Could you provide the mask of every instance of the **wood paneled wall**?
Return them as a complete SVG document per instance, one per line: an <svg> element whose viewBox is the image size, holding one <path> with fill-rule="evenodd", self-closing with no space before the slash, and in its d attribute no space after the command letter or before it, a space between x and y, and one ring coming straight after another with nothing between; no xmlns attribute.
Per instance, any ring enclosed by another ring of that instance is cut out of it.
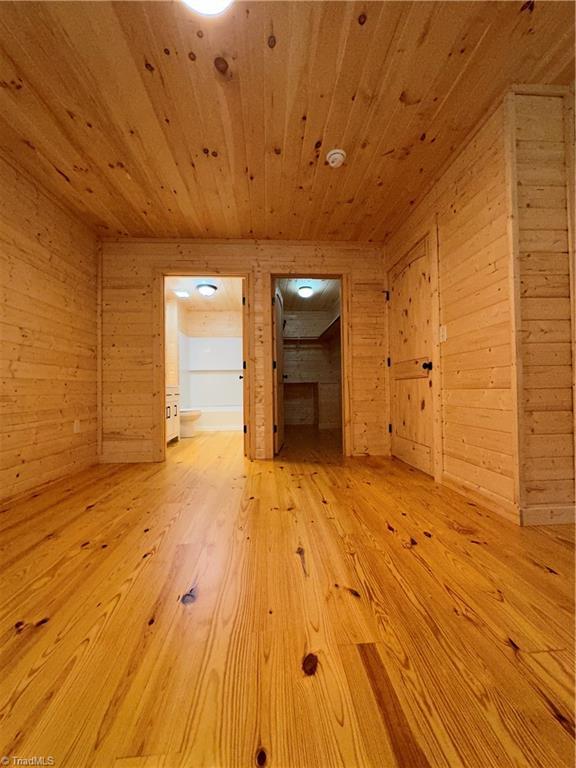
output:
<svg viewBox="0 0 576 768"><path fill-rule="evenodd" d="M524 524L574 520L574 434L572 342L574 330L571 324L570 263L573 259L573 234L570 230L566 186L573 178L567 152L572 143L566 137L565 104L568 90L561 87L525 86L514 90L484 122L405 223L387 242L387 262L390 267L424 235L436 238L438 248L441 390L441 480L511 518Z"/></svg>
<svg viewBox="0 0 576 768"><path fill-rule="evenodd" d="M514 236L514 264L518 284L517 299L518 394L521 471L520 476L520 501L522 518L524 523L544 523L574 519L574 430L570 266L567 188L568 174L573 185L573 165L568 166L567 147L567 98L556 88L557 94L520 92L509 95L508 105L511 134L511 156L515 229Z"/></svg>
<svg viewBox="0 0 576 768"><path fill-rule="evenodd" d="M179 331L180 317L183 313L180 311L177 298L170 292L166 292L165 307L165 377L166 387L175 388L179 387L180 381L179 358Z"/></svg>
<svg viewBox="0 0 576 768"><path fill-rule="evenodd" d="M297 386L295 391L292 386L302 382L313 383L317 386L317 424L320 429L340 429L342 422L341 397L341 370L340 339L338 334L335 338L323 342L319 340L284 344L284 372L287 377L284 388L285 398L285 424L315 424L314 414L310 415L309 402L305 416L300 412L303 399L309 400L310 393ZM299 393L298 397L293 397L294 391Z"/></svg>
<svg viewBox="0 0 576 768"><path fill-rule="evenodd" d="M203 274L246 275L249 281L250 339L249 361L251 426L250 445L254 458L272 457L271 274L302 275L343 275L343 288L343 330L348 357L346 374L344 411L348 453L387 455L389 448L387 429L388 403L386 372L386 320L384 308L384 272L380 248L369 246L287 244L279 242L253 242L147 241L109 241L103 243L102 293L104 298L102 323L104 370L102 385L105 406L102 427L103 461L160 461L163 455L161 393L163 381L162 302L162 274ZM131 403L130 417L125 416L125 404Z"/></svg>
<svg viewBox="0 0 576 768"><path fill-rule="evenodd" d="M89 466L97 461L97 242L92 232L67 213L22 172L0 159L0 215L2 315L1 330L2 403L0 488L2 498L11 497Z"/></svg>
<svg viewBox="0 0 576 768"><path fill-rule="evenodd" d="M506 171L505 112L501 105L479 129L444 173L423 201L387 244L388 265L392 267L425 233L438 239L440 322L446 335L440 346L442 405L442 482L452 485L517 520L515 416L513 412L511 289L510 251L508 230L509 218Z"/></svg>
<svg viewBox="0 0 576 768"><path fill-rule="evenodd" d="M284 318L285 322L284 335L285 338L318 338L338 316L340 311L339 307L333 310L315 311L284 311Z"/></svg>
<svg viewBox="0 0 576 768"><path fill-rule="evenodd" d="M210 311L202 312L183 308L180 314L180 331L190 337L242 337L242 313L239 311Z"/></svg>

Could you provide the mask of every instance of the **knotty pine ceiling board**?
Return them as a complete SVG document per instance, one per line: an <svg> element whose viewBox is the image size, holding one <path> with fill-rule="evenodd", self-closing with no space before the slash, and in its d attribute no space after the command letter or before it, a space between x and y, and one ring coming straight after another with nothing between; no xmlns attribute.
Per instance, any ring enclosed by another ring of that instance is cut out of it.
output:
<svg viewBox="0 0 576 768"><path fill-rule="evenodd" d="M383 241L427 190L443 166L510 83L569 84L574 72L574 4L537 2L237 2L223 15L212 19L196 15L180 2L29 2L0 4L0 153L25 169L104 236L251 238L356 241ZM325 164L325 152L336 145L347 150L347 163L336 171Z"/></svg>

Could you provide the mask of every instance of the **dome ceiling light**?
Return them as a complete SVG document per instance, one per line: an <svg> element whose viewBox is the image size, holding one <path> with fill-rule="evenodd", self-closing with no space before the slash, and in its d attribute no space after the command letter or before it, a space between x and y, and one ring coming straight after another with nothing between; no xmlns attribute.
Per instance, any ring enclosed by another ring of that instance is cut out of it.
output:
<svg viewBox="0 0 576 768"><path fill-rule="evenodd" d="M196 286L197 291L204 297L209 297L213 295L217 290L217 286L212 284L206 283L201 283Z"/></svg>
<svg viewBox="0 0 576 768"><path fill-rule="evenodd" d="M208 16L214 16L222 13L232 4L233 0L183 0L183 3L198 13Z"/></svg>
<svg viewBox="0 0 576 768"><path fill-rule="evenodd" d="M314 289L310 286L304 285L299 287L298 288L298 293L300 297L305 298L310 298L314 293Z"/></svg>

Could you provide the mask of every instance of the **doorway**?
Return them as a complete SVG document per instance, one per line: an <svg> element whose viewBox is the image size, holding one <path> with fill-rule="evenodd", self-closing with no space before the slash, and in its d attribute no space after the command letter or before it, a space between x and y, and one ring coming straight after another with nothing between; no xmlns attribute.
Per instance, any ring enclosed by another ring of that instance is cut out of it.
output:
<svg viewBox="0 0 576 768"><path fill-rule="evenodd" d="M314 278L302 276L272 278L273 373L274 411L274 454L281 454L285 446L320 440L338 446L338 452L342 453L343 398L342 389L342 316L341 279L336 277Z"/></svg>
<svg viewBox="0 0 576 768"><path fill-rule="evenodd" d="M246 432L248 399L246 370L245 295L245 280L240 277L168 276L164 278L165 364L165 442L168 447L206 432L237 432L239 441L246 442Z"/></svg>

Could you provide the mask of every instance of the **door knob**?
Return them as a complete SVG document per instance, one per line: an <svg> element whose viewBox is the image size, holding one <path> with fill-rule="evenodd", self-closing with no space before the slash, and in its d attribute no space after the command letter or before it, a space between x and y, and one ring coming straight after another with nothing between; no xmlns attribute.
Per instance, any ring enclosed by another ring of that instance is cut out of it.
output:
<svg viewBox="0 0 576 768"><path fill-rule="evenodd" d="M242 380L244 378L243 375L239 375L239 379Z"/></svg>
<svg viewBox="0 0 576 768"><path fill-rule="evenodd" d="M430 361L428 362L426 362L422 363L422 368L426 370L432 370L433 366L432 362Z"/></svg>

